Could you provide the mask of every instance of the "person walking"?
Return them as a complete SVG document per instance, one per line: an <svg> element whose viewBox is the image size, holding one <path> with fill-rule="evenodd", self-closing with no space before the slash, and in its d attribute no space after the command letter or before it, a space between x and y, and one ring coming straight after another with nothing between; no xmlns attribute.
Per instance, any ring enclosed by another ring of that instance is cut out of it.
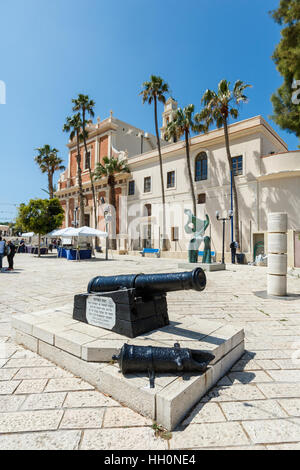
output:
<svg viewBox="0 0 300 470"><path fill-rule="evenodd" d="M235 264L236 262L236 252L239 247L239 244L235 241L233 241L230 245L232 261L232 264Z"/></svg>
<svg viewBox="0 0 300 470"><path fill-rule="evenodd" d="M0 271L2 268L2 262L4 255L5 257L6 244L5 239L4 241L0 235Z"/></svg>
<svg viewBox="0 0 300 470"><path fill-rule="evenodd" d="M11 271L14 269L14 257L16 253L16 247L12 241L9 241L7 244L7 253L8 265L8 270Z"/></svg>

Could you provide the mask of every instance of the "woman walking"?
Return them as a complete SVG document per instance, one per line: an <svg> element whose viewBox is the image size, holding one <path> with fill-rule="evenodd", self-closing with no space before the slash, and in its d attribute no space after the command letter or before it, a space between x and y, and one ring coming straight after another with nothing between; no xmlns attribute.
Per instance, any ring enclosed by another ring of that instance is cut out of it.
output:
<svg viewBox="0 0 300 470"><path fill-rule="evenodd" d="M16 252L16 248L12 241L8 241L7 244L7 253L8 265L8 270L11 271L14 269L14 257Z"/></svg>

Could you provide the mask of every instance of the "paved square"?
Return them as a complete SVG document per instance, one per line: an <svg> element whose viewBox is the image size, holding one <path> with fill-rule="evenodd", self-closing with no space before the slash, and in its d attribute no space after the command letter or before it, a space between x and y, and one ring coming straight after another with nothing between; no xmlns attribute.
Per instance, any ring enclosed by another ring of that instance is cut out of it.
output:
<svg viewBox="0 0 300 470"><path fill-rule="evenodd" d="M17 314L32 313L65 305L69 308L75 294L84 292L92 276L141 272L169 272L178 271L176 260L115 256L114 261L70 262L52 257L39 258L29 255L17 255L15 259L16 271L0 274L0 401L0 449L150 449L255 448L259 449L286 448L300 448L299 408L300 396L300 285L298 278L288 278L288 289L299 297L288 301L263 298L254 294L266 290L266 268L243 266L229 266L227 271L207 273L208 285L203 293L183 292L168 294L169 313L172 320L190 321L190 324L205 319L245 329L247 352L220 383L206 395L181 425L171 435L156 438L152 422L96 391L92 385L58 367L34 353L19 347L11 338L11 318Z"/></svg>

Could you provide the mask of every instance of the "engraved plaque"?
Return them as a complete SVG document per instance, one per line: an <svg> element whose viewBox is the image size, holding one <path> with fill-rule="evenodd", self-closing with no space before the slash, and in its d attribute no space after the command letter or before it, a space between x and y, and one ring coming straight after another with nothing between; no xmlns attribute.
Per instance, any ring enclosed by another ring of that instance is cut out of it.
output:
<svg viewBox="0 0 300 470"><path fill-rule="evenodd" d="M116 322L116 306L114 302L111 298L98 296L89 296L87 300L86 307L86 316L88 324L99 327L111 330L115 326Z"/></svg>

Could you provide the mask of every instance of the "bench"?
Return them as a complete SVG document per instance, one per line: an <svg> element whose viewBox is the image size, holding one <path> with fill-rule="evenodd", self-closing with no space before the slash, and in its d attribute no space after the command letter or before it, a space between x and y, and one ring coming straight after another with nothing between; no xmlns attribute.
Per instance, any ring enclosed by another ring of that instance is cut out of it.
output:
<svg viewBox="0 0 300 470"><path fill-rule="evenodd" d="M155 254L157 258L160 258L160 249L147 248L143 248L143 249L140 253L144 258L145 254Z"/></svg>
<svg viewBox="0 0 300 470"><path fill-rule="evenodd" d="M213 262L217 261L216 260L216 253L215 251L211 251L211 257ZM198 253L199 257L203 257L204 253L204 251L199 251Z"/></svg>
<svg viewBox="0 0 300 470"><path fill-rule="evenodd" d="M203 256L204 255L204 251L199 251L198 254L199 256ZM211 256L214 257L215 257L215 252L213 251L211 251Z"/></svg>

